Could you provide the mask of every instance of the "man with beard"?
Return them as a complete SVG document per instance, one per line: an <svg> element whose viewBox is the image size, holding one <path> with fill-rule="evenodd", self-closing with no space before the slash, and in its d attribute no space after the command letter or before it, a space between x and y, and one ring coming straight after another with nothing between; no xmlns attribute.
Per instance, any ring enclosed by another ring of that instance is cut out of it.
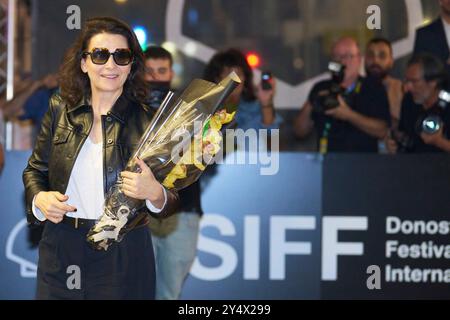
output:
<svg viewBox="0 0 450 320"><path fill-rule="evenodd" d="M414 47L414 55L422 53L428 53L432 54L441 60L446 66L446 71L450 73L450 4L450 0L439 0L439 3L441 11L440 17L435 20L430 24L417 30Z"/></svg>
<svg viewBox="0 0 450 320"><path fill-rule="evenodd" d="M310 93L308 99L304 104L294 122L294 128L296 136L301 139L307 137L314 128L319 136L318 147L321 153L336 152L351 152L374 153L378 152L378 140L384 138L388 130L389 118L389 104L385 90L381 83L368 78L363 78L359 74L362 59L358 45L353 38L345 37L337 41L332 48L332 61L336 62L345 67L343 78L339 85L339 93L336 100L331 89L335 87L334 80L327 80L316 83ZM331 97L337 101L336 107L331 108L325 107L324 98Z"/></svg>
<svg viewBox="0 0 450 320"><path fill-rule="evenodd" d="M391 129L397 129L400 117L401 103L403 96L402 84L401 80L394 78L389 74L392 69L394 64L394 60L392 46L390 42L383 38L374 38L368 42L365 55L365 70L368 77L372 78L376 81L380 81L384 86L388 97L391 119Z"/></svg>
<svg viewBox="0 0 450 320"><path fill-rule="evenodd" d="M437 57L425 53L413 57L408 63L405 78L405 89L406 93L402 102L401 114L399 126L399 136L395 137L395 144L392 140L388 145L389 151L392 153L400 152L415 153L426 153L445 152L450 153L450 117L450 108L438 104L440 91L446 87L447 77L444 65ZM427 132L422 128L426 118L430 119L431 116L440 118L440 128L435 132Z"/></svg>

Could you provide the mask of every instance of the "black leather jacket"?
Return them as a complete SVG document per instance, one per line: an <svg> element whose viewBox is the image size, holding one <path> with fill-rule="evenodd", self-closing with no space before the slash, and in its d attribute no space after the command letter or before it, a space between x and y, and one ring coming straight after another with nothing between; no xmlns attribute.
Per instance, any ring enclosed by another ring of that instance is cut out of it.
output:
<svg viewBox="0 0 450 320"><path fill-rule="evenodd" d="M81 148L88 137L93 123L93 115L92 108L85 100L72 107L66 105L59 95L55 94L51 97L48 110L42 122L41 130L37 138L34 150L23 173L23 182L24 180L28 223L36 225L42 224L39 220L35 218L32 212L32 199L39 191L57 191L63 194L65 193L73 166ZM140 138L149 124L155 112L150 107L133 102L122 95L107 114L101 116L103 135L104 194L116 181L138 143ZM167 202L165 208L157 215L164 218L175 212L178 202L178 192L167 190ZM150 212L144 204L138 215L147 217Z"/></svg>

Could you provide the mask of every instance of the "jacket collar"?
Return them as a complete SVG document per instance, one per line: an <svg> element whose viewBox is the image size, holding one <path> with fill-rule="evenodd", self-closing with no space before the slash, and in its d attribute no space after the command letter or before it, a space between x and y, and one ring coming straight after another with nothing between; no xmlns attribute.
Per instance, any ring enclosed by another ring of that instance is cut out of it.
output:
<svg viewBox="0 0 450 320"><path fill-rule="evenodd" d="M134 106L129 105L132 103L125 96L123 93L117 100L113 106L108 113L108 115L110 115L122 123L124 123L128 113L129 108ZM70 113L81 108L82 107L91 107L90 101L89 101L88 97L84 96L76 105L69 107L68 108L68 113Z"/></svg>

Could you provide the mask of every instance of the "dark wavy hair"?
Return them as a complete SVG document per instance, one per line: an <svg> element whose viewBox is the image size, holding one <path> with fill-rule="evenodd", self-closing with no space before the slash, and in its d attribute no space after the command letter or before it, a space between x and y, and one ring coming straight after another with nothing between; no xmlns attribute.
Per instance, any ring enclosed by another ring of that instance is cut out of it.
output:
<svg viewBox="0 0 450 320"><path fill-rule="evenodd" d="M242 94L242 98L247 101L251 101L256 99L253 84L253 72L244 54L239 50L234 48L230 48L230 49L216 53L211 59L207 65L204 71L203 78L208 81L217 82L221 80L221 74L225 68L237 68L235 67L241 68L245 76L244 87Z"/></svg>
<svg viewBox="0 0 450 320"><path fill-rule="evenodd" d="M87 20L80 34L75 42L67 51L59 72L61 85L60 86L61 96L69 106L73 106L80 102L83 97L90 97L91 93L90 81L88 75L82 72L80 62L83 58L83 54L88 48L89 42L93 36L102 33L117 34L125 37L133 54L133 60L130 73L124 85L124 94L130 99L139 103L143 103L147 96L147 86L144 79L145 69L144 58L143 53L135 34L125 22L111 17L96 17Z"/></svg>

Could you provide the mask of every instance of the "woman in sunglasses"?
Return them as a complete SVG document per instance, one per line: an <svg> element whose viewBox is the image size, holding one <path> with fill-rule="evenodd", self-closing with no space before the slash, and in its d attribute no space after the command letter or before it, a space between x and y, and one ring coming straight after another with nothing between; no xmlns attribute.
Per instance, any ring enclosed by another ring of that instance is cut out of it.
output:
<svg viewBox="0 0 450 320"><path fill-rule="evenodd" d="M37 299L154 299L154 260L151 239L146 223L150 212L163 217L172 214L179 195L166 189L156 180L148 166L142 160L137 160L141 169L140 174L122 171L153 115L152 109L142 104L147 95L144 79L144 64L143 55L136 37L127 24L115 19L106 17L88 20L79 37L69 50L60 71L60 94L52 97L33 151L23 175L26 195L28 221L34 225L44 224L44 230L39 246L39 259L37 277ZM116 181L120 175L123 179L123 191L127 196L142 200L142 209L129 226L131 230L120 243L115 243L106 251L94 251L86 241L86 234L101 215L105 194Z"/></svg>

